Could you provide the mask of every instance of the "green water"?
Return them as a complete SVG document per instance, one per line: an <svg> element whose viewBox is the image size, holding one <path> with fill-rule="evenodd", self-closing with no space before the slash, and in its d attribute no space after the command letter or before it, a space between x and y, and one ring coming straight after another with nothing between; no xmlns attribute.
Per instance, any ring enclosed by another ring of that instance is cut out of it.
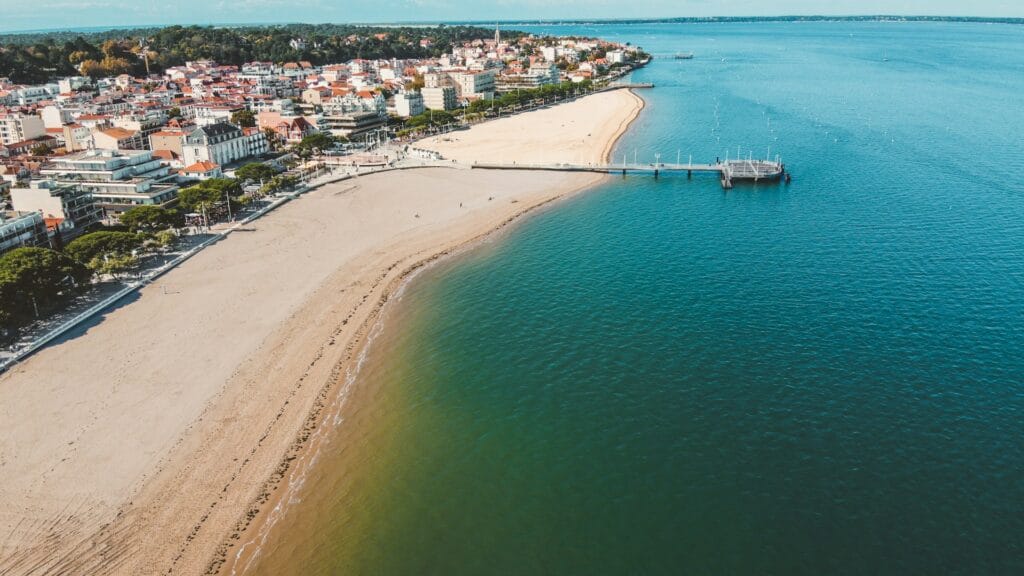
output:
<svg viewBox="0 0 1024 576"><path fill-rule="evenodd" d="M619 153L710 160L731 148L784 154L795 182L722 191L712 178L621 179L530 219L510 234L426 274L411 285L361 374L367 395L348 435L329 445L301 496L264 550L257 572L311 574L1024 574L1024 152L1024 27L975 25L809 24L650 25L546 28L631 41L656 54L695 51L693 62L661 58L634 77L659 86L643 94L649 105L619 147Z"/></svg>

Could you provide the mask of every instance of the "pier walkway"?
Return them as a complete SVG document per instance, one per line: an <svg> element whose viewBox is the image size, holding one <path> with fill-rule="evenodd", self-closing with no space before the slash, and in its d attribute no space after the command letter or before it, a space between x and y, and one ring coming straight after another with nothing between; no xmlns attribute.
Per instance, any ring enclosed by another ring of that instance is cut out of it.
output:
<svg viewBox="0 0 1024 576"><path fill-rule="evenodd" d="M785 164L764 160L728 160L711 164L631 163L605 164L559 163L494 163L474 162L471 167L477 169L504 170L537 170L610 173L652 173L657 178L662 172L686 172L688 177L695 173L715 173L719 175L722 186L726 189L732 188L734 181L776 181L786 177Z"/></svg>

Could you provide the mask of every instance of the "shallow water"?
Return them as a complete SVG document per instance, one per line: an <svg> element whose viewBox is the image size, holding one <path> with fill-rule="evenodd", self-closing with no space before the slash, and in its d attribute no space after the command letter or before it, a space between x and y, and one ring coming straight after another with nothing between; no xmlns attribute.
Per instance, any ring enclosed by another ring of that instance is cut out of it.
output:
<svg viewBox="0 0 1024 576"><path fill-rule="evenodd" d="M615 152L648 161L711 160L718 156L782 154L795 179L791 185L740 186L726 193L712 177L628 177L531 218L511 233L419 278L396 307L364 370L360 412L326 453L266 550L257 572L272 574L677 574L1004 574L1024 572L1024 172L1024 28L1004 25L817 23L546 27L545 32L589 34L632 42L661 57L633 78L658 85L642 94L649 105ZM673 52L695 52L692 62L670 59Z"/></svg>

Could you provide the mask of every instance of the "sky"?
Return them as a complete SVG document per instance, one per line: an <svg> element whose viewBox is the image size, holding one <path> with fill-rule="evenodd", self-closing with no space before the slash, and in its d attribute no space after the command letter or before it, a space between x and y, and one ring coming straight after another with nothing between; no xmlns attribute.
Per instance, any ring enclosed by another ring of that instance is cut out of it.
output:
<svg viewBox="0 0 1024 576"><path fill-rule="evenodd" d="M389 23L415 21L460 21L471 20L645 18L686 16L747 16L808 14L823 15L883 14L1024 17L1024 0L628 0L226 0L0 0L0 31L80 28L101 26L317 22Z"/></svg>

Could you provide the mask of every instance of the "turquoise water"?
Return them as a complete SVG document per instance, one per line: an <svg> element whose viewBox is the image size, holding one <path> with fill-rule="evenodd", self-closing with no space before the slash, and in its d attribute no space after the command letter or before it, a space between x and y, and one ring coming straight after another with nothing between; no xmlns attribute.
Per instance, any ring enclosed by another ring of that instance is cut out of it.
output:
<svg viewBox="0 0 1024 576"><path fill-rule="evenodd" d="M740 186L725 193L710 176L622 179L530 219L511 234L416 281L402 304L402 332L389 334L389 356L370 367L365 376L378 384L367 419L378 424L338 452L340 475L309 484L310 498L294 509L295 532L267 551L267 565L315 574L1024 574L1024 32L1024 28L998 25L821 23L548 27L545 32L591 34L635 43L660 56L693 50L693 61L657 60L634 77L658 86L642 93L649 105L616 154L709 161L726 153L782 154L795 177L791 185Z"/></svg>

